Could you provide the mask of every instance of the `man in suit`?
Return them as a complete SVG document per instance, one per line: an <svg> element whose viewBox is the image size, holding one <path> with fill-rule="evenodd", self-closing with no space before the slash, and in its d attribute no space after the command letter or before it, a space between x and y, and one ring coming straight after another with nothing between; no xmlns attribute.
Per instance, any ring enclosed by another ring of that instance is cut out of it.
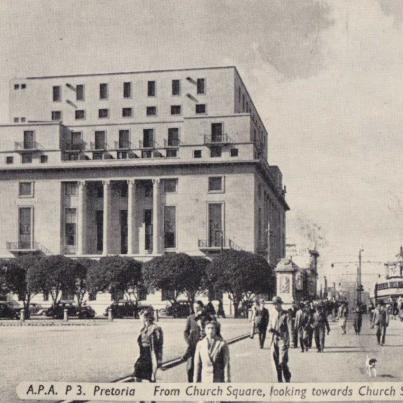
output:
<svg viewBox="0 0 403 403"><path fill-rule="evenodd" d="M386 308L385 309L384 303L385 302L382 301L378 302L377 307L374 311L373 317L373 321L372 322L375 327L376 325L376 334L378 345L385 345L386 329L389 324L389 315Z"/></svg>
<svg viewBox="0 0 403 403"><path fill-rule="evenodd" d="M299 309L297 311L295 315L295 321L294 326L297 333L301 350L301 352L305 352L305 347L304 335L304 331L306 324L307 320L307 316L305 314L305 308L304 303L301 302L299 305Z"/></svg>
<svg viewBox="0 0 403 403"><path fill-rule="evenodd" d="M325 344L325 340L326 330L328 335L330 331L330 328L327 317L322 304L318 304L315 312L313 316L313 322L312 324L314 331L315 342L318 352L323 352Z"/></svg>
<svg viewBox="0 0 403 403"><path fill-rule="evenodd" d="M263 349L266 336L267 329L269 321L269 311L265 308L263 298L262 300L257 301L257 305L252 309L252 316L251 320L252 320L255 331L257 331L259 336L259 344L261 349Z"/></svg>
<svg viewBox="0 0 403 403"><path fill-rule="evenodd" d="M282 309L282 301L280 297L276 296L272 301L276 310L271 316L269 332L272 332L272 355L277 374L278 382L283 382L283 378L286 382L290 382L291 378L291 374L288 365L288 352L290 341L288 322L288 313Z"/></svg>
<svg viewBox="0 0 403 403"><path fill-rule="evenodd" d="M187 349L185 355L182 357L188 361L186 366L187 372L188 382L193 382L194 368L194 357L196 349L196 346L199 341L204 335L204 327L205 321L204 304L200 301L196 301L193 305L194 313L188 316L184 333L184 337L187 344Z"/></svg>

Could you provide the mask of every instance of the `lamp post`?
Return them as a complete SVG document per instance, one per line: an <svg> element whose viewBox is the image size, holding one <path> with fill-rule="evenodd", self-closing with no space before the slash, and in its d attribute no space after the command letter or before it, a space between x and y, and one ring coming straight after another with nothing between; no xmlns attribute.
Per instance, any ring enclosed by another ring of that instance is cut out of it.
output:
<svg viewBox="0 0 403 403"><path fill-rule="evenodd" d="M362 252L365 250L361 248L359 250L358 262L357 271L357 305L360 305L361 303L361 292L363 291L362 280L362 274L361 276L362 270Z"/></svg>

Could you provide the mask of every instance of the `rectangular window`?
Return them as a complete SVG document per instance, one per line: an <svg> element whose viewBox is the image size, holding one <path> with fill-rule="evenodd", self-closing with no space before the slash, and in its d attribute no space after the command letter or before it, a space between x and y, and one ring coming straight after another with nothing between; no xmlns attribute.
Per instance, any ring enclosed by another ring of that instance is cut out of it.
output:
<svg viewBox="0 0 403 403"><path fill-rule="evenodd" d="M164 248L176 248L176 206L164 206Z"/></svg>
<svg viewBox="0 0 403 403"><path fill-rule="evenodd" d="M163 183L163 191L166 193L176 193L177 191L177 184L178 180L176 179L164 179L162 183Z"/></svg>
<svg viewBox="0 0 403 403"><path fill-rule="evenodd" d="M219 247L224 245L223 220L222 214L223 206L221 203L210 203L208 206L208 241L209 247Z"/></svg>
<svg viewBox="0 0 403 403"><path fill-rule="evenodd" d="M34 131L24 131L23 136L24 136L23 147L24 149L29 150L34 148Z"/></svg>
<svg viewBox="0 0 403 403"><path fill-rule="evenodd" d="M101 118L108 118L109 116L109 110L107 109L99 109L98 112L98 117Z"/></svg>
<svg viewBox="0 0 403 403"><path fill-rule="evenodd" d="M129 149L130 147L129 134L129 130L125 129L126 130L119 130L119 149Z"/></svg>
<svg viewBox="0 0 403 403"><path fill-rule="evenodd" d="M155 81L148 81L147 88L147 92L148 96L155 96L156 92L156 88Z"/></svg>
<svg viewBox="0 0 403 403"><path fill-rule="evenodd" d="M237 151L240 151L236 148L232 148L230 151L230 156L233 157L237 157L239 152Z"/></svg>
<svg viewBox="0 0 403 403"><path fill-rule="evenodd" d="M75 118L76 120L80 120L85 119L85 110L75 110Z"/></svg>
<svg viewBox="0 0 403 403"><path fill-rule="evenodd" d="M19 122L19 118L18 117L14 117L13 121L14 119L14 123L15 123Z"/></svg>
<svg viewBox="0 0 403 403"><path fill-rule="evenodd" d="M108 84L104 83L101 83L99 86L99 98L102 99L107 99L108 97Z"/></svg>
<svg viewBox="0 0 403 403"><path fill-rule="evenodd" d="M155 116L156 114L156 107L154 106L148 106L146 109L146 115L149 116Z"/></svg>
<svg viewBox="0 0 403 403"><path fill-rule="evenodd" d="M201 158L202 156L202 150L194 150L193 154L194 158Z"/></svg>
<svg viewBox="0 0 403 403"><path fill-rule="evenodd" d="M171 115L176 115L181 114L181 105L172 105L171 108Z"/></svg>
<svg viewBox="0 0 403 403"><path fill-rule="evenodd" d="M172 80L172 95L180 95L180 80Z"/></svg>
<svg viewBox="0 0 403 403"><path fill-rule="evenodd" d="M240 105L241 102L241 87L238 87L238 101Z"/></svg>
<svg viewBox="0 0 403 403"><path fill-rule="evenodd" d="M205 94L205 79L203 78L198 78L197 81L197 94Z"/></svg>
<svg viewBox="0 0 403 403"><path fill-rule="evenodd" d="M21 162L24 163L32 163L32 154L30 153L24 153L26 154L22 154L22 157Z"/></svg>
<svg viewBox="0 0 403 403"><path fill-rule="evenodd" d="M64 185L64 194L67 196L76 196L78 192L78 186L76 182L65 182Z"/></svg>
<svg viewBox="0 0 403 403"><path fill-rule="evenodd" d="M54 121L60 121L62 118L62 112L60 111L52 111L51 114L51 120Z"/></svg>
<svg viewBox="0 0 403 403"><path fill-rule="evenodd" d="M126 98L131 98L132 94L132 83L130 82L124 82L123 85L123 97Z"/></svg>
<svg viewBox="0 0 403 403"><path fill-rule="evenodd" d="M32 207L24 207L18 209L19 229L18 228L19 233L18 246L22 249L30 249L32 244Z"/></svg>
<svg viewBox="0 0 403 403"><path fill-rule="evenodd" d="M208 180L208 191L211 192L223 192L223 177L209 177Z"/></svg>
<svg viewBox="0 0 403 403"><path fill-rule="evenodd" d="M21 89L25 89L26 88L26 84L21 84Z"/></svg>
<svg viewBox="0 0 403 403"><path fill-rule="evenodd" d="M214 143L219 143L223 141L223 124L221 123L212 123L211 126L211 141Z"/></svg>
<svg viewBox="0 0 403 403"><path fill-rule="evenodd" d="M201 114L206 113L206 105L204 104L196 104L195 108L195 112L198 114Z"/></svg>
<svg viewBox="0 0 403 403"><path fill-rule="evenodd" d="M40 162L43 163L47 163L48 161L48 156L46 155L41 155L40 158Z"/></svg>
<svg viewBox="0 0 403 403"><path fill-rule="evenodd" d="M25 117L21 117L21 122L25 122L26 120L26 118Z"/></svg>
<svg viewBox="0 0 403 403"><path fill-rule="evenodd" d="M68 148L72 150L80 150L82 146L82 133L80 132L71 132L70 139L70 144L67 145Z"/></svg>
<svg viewBox="0 0 403 403"><path fill-rule="evenodd" d="M19 89L19 84L14 84L14 88L15 90Z"/></svg>
<svg viewBox="0 0 403 403"><path fill-rule="evenodd" d="M168 128L168 146L179 146L179 128Z"/></svg>
<svg viewBox="0 0 403 403"><path fill-rule="evenodd" d="M6 159L6 164L12 164L13 162L13 156L7 156Z"/></svg>
<svg viewBox="0 0 403 403"><path fill-rule="evenodd" d="M68 246L75 246L76 242L76 209L74 208L66 208L65 211L65 245Z"/></svg>
<svg viewBox="0 0 403 403"><path fill-rule="evenodd" d="M79 101L83 101L85 97L85 88L83 84L80 84L76 85L76 100Z"/></svg>
<svg viewBox="0 0 403 403"><path fill-rule="evenodd" d="M95 131L95 143L94 145L96 150L102 150L106 149L106 135L105 131Z"/></svg>
<svg viewBox="0 0 403 403"><path fill-rule="evenodd" d="M143 147L146 148L150 148L154 147L154 130L152 129L144 129L143 132Z"/></svg>
<svg viewBox="0 0 403 403"><path fill-rule="evenodd" d="M33 182L19 182L19 196L26 197L33 197Z"/></svg>
<svg viewBox="0 0 403 403"><path fill-rule="evenodd" d="M222 153L222 151L221 147L211 147L210 152L210 157L221 157Z"/></svg>
<svg viewBox="0 0 403 403"><path fill-rule="evenodd" d="M54 102L58 102L61 101L61 87L59 86L53 86L52 89L52 98Z"/></svg>
<svg viewBox="0 0 403 403"><path fill-rule="evenodd" d="M176 149L167 149L166 152L166 157L169 158L176 158L178 154L178 150Z"/></svg>
<svg viewBox="0 0 403 403"><path fill-rule="evenodd" d="M122 117L132 117L132 108L123 108L122 111Z"/></svg>

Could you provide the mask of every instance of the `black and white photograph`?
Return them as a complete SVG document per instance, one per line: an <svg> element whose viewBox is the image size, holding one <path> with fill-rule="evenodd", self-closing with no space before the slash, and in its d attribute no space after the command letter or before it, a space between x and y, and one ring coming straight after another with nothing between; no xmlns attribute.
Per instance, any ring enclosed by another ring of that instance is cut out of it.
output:
<svg viewBox="0 0 403 403"><path fill-rule="evenodd" d="M403 401L403 38L403 0L0 0L0 356L0 401L5 403L34 402L173 402L354 401Z"/></svg>

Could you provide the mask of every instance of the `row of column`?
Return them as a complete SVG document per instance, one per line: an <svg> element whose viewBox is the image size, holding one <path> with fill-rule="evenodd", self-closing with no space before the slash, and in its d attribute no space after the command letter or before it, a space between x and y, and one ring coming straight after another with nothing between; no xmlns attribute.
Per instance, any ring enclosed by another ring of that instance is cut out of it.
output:
<svg viewBox="0 0 403 403"><path fill-rule="evenodd" d="M78 189L78 211L77 254L82 255L86 254L87 223L86 218L87 194L85 181L80 181ZM128 254L130 255L135 253L136 244L138 243L136 227L136 182L133 178L128 180L128 221L127 225L128 231ZM111 225L111 180L103 180L103 250L102 255L107 256L110 252L109 248L110 238L109 229ZM153 179L153 206L152 210L153 238L153 254L160 253L160 179Z"/></svg>

